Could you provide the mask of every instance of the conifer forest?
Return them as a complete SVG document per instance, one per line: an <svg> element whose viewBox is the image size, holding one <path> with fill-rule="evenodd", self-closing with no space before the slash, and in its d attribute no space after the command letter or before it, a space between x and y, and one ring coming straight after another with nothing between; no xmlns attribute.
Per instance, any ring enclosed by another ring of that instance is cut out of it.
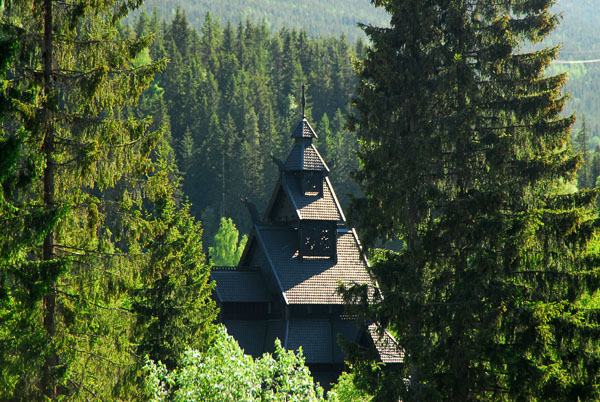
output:
<svg viewBox="0 0 600 402"><path fill-rule="evenodd" d="M563 401L600 401L600 30L600 3L596 0L341 0L337 2L273 0L164 0L0 0L0 401L415 401ZM344 373L332 384L315 383L301 350L287 350L283 339L274 341L271 355L249 356L221 323L211 267L236 267L251 239L255 209L263 217L293 141L290 136L304 115L318 136L313 143L331 171L327 174L351 227L355 227L373 285L338 283L347 317L394 338L403 362L386 365L374 350L340 338L346 361Z"/></svg>

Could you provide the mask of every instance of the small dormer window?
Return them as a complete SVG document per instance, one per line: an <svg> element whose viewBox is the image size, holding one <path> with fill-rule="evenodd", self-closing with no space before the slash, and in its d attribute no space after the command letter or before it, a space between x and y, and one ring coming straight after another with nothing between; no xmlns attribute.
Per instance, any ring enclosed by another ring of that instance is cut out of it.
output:
<svg viewBox="0 0 600 402"><path fill-rule="evenodd" d="M300 246L302 257L327 257L334 258L336 255L336 241L337 227L335 222L311 221L306 221L301 224L300 237L301 242Z"/></svg>
<svg viewBox="0 0 600 402"><path fill-rule="evenodd" d="M302 191L305 196L317 196L322 195L323 189L323 178L321 172L317 172L305 171L302 176Z"/></svg>

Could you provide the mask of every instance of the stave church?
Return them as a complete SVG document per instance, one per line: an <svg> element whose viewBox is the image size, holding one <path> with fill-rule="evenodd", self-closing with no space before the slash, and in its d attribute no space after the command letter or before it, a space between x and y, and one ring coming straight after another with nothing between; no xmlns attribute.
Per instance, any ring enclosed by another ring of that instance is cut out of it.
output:
<svg viewBox="0 0 600 402"><path fill-rule="evenodd" d="M285 162L278 161L279 177L262 220L252 209L253 226L240 261L237 267L212 267L211 276L216 283L215 297L220 308L220 320L246 353L256 357L273 352L275 339L278 338L287 350L296 350L301 347L306 363L315 379L327 390L344 370L344 353L338 342L340 336L365 348L375 347L382 362L392 364L402 362L402 353L390 333L378 331L375 325L362 323L344 313L344 302L338 292L339 285L366 284L374 286L367 272L367 261L360 252L359 240L355 231L349 227L328 176L330 170L313 143L317 135L304 115L291 134L294 144Z"/></svg>

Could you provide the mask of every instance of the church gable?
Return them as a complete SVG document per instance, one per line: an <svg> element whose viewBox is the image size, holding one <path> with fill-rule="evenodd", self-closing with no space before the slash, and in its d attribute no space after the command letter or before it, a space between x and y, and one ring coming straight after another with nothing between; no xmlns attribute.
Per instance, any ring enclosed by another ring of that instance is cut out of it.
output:
<svg viewBox="0 0 600 402"><path fill-rule="evenodd" d="M336 196L327 177L321 176L315 179L319 181L320 185L316 191L307 191L307 185L303 187L302 182L303 176L285 173L283 176L282 184L297 213L298 219L320 220L346 222L342 211Z"/></svg>
<svg viewBox="0 0 600 402"><path fill-rule="evenodd" d="M282 185L280 180L277 185L274 195L269 205L265 214L265 221L272 224L279 223L288 223L297 221L299 218L298 213Z"/></svg>

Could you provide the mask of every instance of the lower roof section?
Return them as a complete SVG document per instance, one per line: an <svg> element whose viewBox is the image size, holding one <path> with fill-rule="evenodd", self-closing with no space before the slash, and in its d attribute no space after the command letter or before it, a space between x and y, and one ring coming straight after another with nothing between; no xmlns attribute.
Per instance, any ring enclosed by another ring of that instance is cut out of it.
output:
<svg viewBox="0 0 600 402"><path fill-rule="evenodd" d="M263 278L258 270L244 270L232 267L228 269L222 268L214 268L211 272L211 278L217 283L216 292L219 302L267 302L271 300L271 296L265 285Z"/></svg>
<svg viewBox="0 0 600 402"><path fill-rule="evenodd" d="M301 348L307 364L344 364L344 355L337 341L338 333L349 341L356 342L361 331L354 320L329 319L307 319L271 320L225 320L224 323L229 334L235 338L247 354L258 357L265 353L273 353L275 339L279 339L283 347L289 350L297 350Z"/></svg>
<svg viewBox="0 0 600 402"><path fill-rule="evenodd" d="M355 320L335 318L327 319L301 318L292 318L288 320L225 320L224 323L229 334L236 339L246 354L258 357L265 353L272 353L274 349L274 343L277 338L287 350L297 350L301 348L307 364L344 364L344 354L338 342L338 334L350 342L359 342L361 335L365 332L365 328L360 328ZM385 331L379 332L375 326L371 325L367 330L373 344L378 351L382 362L387 363L401 363L403 354L398 345L391 335ZM362 345L367 347L372 345Z"/></svg>
<svg viewBox="0 0 600 402"><path fill-rule="evenodd" d="M378 351L380 358L383 363L402 363L404 355L404 353L397 342L390 333L377 327L377 324L371 324L368 328L369 333L373 341L374 345Z"/></svg>

